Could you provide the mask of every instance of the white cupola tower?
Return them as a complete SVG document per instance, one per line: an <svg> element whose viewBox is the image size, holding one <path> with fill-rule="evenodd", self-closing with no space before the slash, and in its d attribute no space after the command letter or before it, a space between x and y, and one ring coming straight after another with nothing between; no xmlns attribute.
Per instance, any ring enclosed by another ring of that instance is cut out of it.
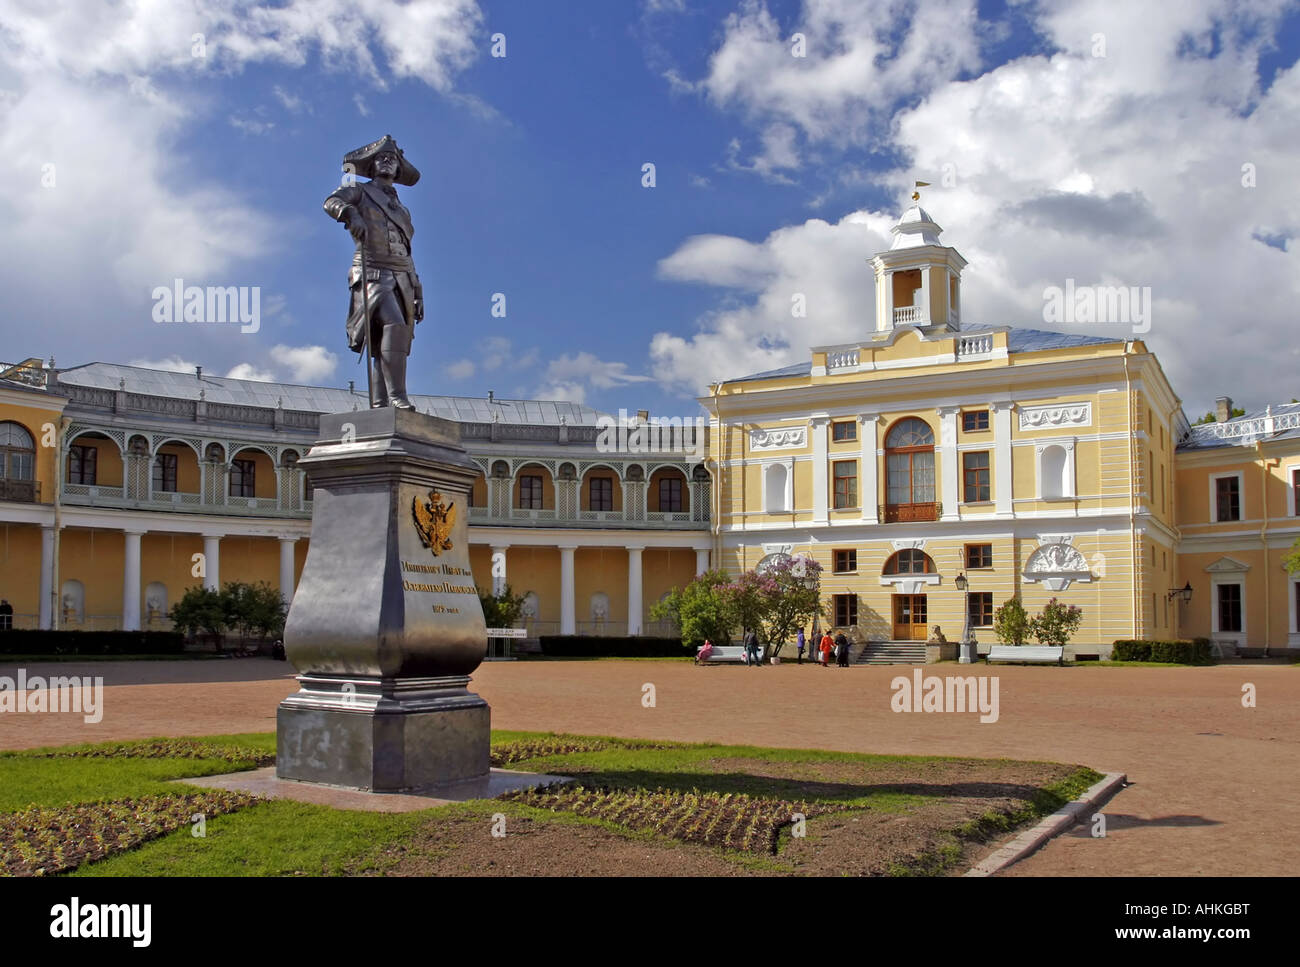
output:
<svg viewBox="0 0 1300 967"><path fill-rule="evenodd" d="M905 327L958 331L960 327L960 275L967 262L956 250L940 243L941 228L919 204L919 192L913 192L911 205L892 229L893 241L889 249L875 255L871 261L875 272L876 292L876 332L886 332Z"/></svg>

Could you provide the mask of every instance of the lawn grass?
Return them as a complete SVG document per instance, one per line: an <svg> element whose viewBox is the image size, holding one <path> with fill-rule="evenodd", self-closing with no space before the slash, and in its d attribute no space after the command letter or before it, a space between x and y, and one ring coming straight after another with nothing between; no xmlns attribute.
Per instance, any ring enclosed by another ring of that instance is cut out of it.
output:
<svg viewBox="0 0 1300 967"><path fill-rule="evenodd" d="M927 789L927 780L935 768L957 764L974 768L1007 760L869 755L839 752L660 742L528 732L493 731L494 754L580 748L511 761L509 768L566 775L591 788L659 790L674 795L697 792L829 804L876 813L903 813L945 798L943 788ZM128 876L381 874L401 857L403 843L437 817L468 817L488 823L495 812L547 823L599 826L627 839L655 839L656 834L597 818L501 800L474 801L401 814L353 811L276 799L207 818L205 836L197 839L187 826L67 874ZM54 806L196 792L199 788L168 781L249 769L257 763L231 755L275 752L273 732L135 743L106 743L47 749L0 753L0 814L35 805ZM1056 809L1101 777L1090 769L1074 768L1066 777L1043 786L1011 813L991 811L945 834L940 844L889 870L896 875L933 875L952 870L970 841L982 842ZM780 857L718 848L740 871L785 870ZM183 743L197 743L199 757L128 757L122 751L161 753L148 742L169 741L160 751L191 750ZM778 831L778 842L789 842L789 829ZM854 781L836 780L847 769ZM205 745L213 756L200 756Z"/></svg>

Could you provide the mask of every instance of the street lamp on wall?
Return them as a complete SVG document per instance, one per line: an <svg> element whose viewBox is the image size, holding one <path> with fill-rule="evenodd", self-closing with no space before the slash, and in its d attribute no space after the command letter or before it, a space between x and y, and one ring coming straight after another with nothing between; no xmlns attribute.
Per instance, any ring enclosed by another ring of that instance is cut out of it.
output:
<svg viewBox="0 0 1300 967"><path fill-rule="evenodd" d="M1168 591L1167 599L1171 600L1176 596L1180 597L1183 604L1189 603L1193 593L1189 580L1182 589L1172 589Z"/></svg>

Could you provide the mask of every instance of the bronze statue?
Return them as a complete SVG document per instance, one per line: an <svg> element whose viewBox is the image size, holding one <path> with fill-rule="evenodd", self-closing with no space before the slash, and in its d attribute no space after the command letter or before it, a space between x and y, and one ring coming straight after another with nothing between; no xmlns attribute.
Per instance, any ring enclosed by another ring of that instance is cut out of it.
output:
<svg viewBox="0 0 1300 967"><path fill-rule="evenodd" d="M324 201L325 212L345 226L358 246L349 275L351 305L346 327L350 349L368 356L371 407L414 408L406 396L406 368L415 326L424 316L422 289L409 252L413 230L409 211L400 203L394 184L414 186L421 176L390 135L344 155L344 171L372 180L339 188Z"/></svg>

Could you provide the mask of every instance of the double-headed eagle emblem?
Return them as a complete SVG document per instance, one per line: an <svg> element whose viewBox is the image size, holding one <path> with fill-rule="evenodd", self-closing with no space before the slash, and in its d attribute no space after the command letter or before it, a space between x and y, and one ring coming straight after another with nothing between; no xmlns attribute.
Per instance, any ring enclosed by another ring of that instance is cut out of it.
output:
<svg viewBox="0 0 1300 967"><path fill-rule="evenodd" d="M450 536L456 520L456 509L454 504L444 504L441 494L436 490L431 490L428 494L428 500L422 502L418 494L413 498L412 511L416 529L423 545L431 550L434 556L438 556L442 551L450 550L453 546Z"/></svg>

